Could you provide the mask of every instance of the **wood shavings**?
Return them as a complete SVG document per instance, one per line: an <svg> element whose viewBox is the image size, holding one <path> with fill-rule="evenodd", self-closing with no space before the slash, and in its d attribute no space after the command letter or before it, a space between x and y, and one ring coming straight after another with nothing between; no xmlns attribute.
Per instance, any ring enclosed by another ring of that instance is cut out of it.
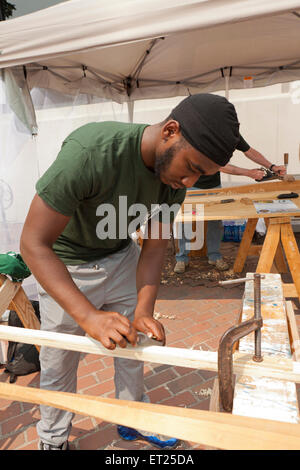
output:
<svg viewBox="0 0 300 470"><path fill-rule="evenodd" d="M242 204L248 205L252 205L253 203L253 202L250 198L244 197L246 198L241 198L240 201Z"/></svg>
<svg viewBox="0 0 300 470"><path fill-rule="evenodd" d="M162 318L173 320L177 318L175 317L177 316L173 315L162 314L158 312L155 312L153 316L154 319L158 320Z"/></svg>
<svg viewBox="0 0 300 470"><path fill-rule="evenodd" d="M208 387L209 388L204 388L199 390L199 392L193 392L197 395L204 396L211 396L212 394L212 389Z"/></svg>

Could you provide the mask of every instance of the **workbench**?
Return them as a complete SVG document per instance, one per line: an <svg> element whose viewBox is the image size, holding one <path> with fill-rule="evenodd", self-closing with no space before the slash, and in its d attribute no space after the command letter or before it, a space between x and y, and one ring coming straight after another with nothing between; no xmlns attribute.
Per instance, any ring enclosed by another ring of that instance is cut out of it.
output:
<svg viewBox="0 0 300 470"><path fill-rule="evenodd" d="M259 255L256 272L263 273L274 272L287 273L289 268L294 283L284 285L284 293L286 297L300 297L300 255L291 224L291 217L300 217L300 197L290 200L296 205L297 210L288 212L258 213L252 201L275 200L279 194L292 192L300 194L300 181L293 182L275 181L219 189L188 191L184 202L182 211L176 217L175 223L190 222L196 222L214 220L232 220L247 219L247 223L233 267L234 273L241 273L248 255ZM252 241L256 226L259 218L264 218L267 227L267 231L263 245L253 245ZM226 200L234 200L231 202L220 202Z"/></svg>

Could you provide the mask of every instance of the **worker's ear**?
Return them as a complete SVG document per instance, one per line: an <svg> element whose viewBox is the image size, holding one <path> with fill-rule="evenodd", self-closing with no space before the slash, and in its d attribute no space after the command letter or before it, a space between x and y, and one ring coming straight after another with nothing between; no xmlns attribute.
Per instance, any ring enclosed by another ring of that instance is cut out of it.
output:
<svg viewBox="0 0 300 470"><path fill-rule="evenodd" d="M166 141L175 136L177 136L181 135L180 129L180 125L178 121L174 120L170 119L172 120L169 120L162 126L161 133L163 140Z"/></svg>

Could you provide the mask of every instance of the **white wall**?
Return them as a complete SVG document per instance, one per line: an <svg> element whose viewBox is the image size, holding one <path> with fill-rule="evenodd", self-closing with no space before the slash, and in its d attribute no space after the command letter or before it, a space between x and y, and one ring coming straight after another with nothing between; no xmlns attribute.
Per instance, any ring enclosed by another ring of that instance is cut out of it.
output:
<svg viewBox="0 0 300 470"><path fill-rule="evenodd" d="M119 105L115 103L97 103L88 105L55 107L41 107L37 112L37 119L39 127L39 136L33 140L28 134L25 140L22 133L22 144L14 161L7 170L4 177L0 174L0 178L4 179L12 188L14 195L14 203L5 213L6 220L15 223L23 222L35 191L35 183L55 159L63 140L71 131L88 122L106 120L128 120L127 105ZM283 153L289 153L290 160L288 169L289 173L300 174L299 149L300 137L299 133L300 113L300 100L295 99L295 90L291 90L289 86L275 85L267 88L231 91L229 99L235 104L241 125L241 132L250 145L260 151L273 163L279 164L283 162ZM180 98L138 101L135 104L134 121L153 124L159 122L166 118L174 106L184 98ZM222 185L227 186L233 184L248 184L254 181L249 178L222 174ZM249 168L254 168L258 166L245 157L243 153L236 151L231 161L234 165ZM10 147L8 158L13 156L11 152L16 150L17 146ZM2 115L2 128L7 119ZM11 134L7 139L10 143L13 138Z"/></svg>
<svg viewBox="0 0 300 470"><path fill-rule="evenodd" d="M240 90L230 90L229 99L235 105L241 126L241 133L251 146L258 150L272 163L283 164L283 153L289 153L289 159L288 172L294 174L300 174L299 150L300 142L300 82L296 82L293 88L290 84L280 85L274 85L269 87ZM135 121L154 123L164 119L170 111L183 97L164 100L152 100L135 102ZM256 164L250 161L242 152L236 151L230 162L234 165L246 168L258 168ZM254 181L246 177L229 175L222 173L222 184L226 186L232 184L248 184ZM223 92L217 94L224 96Z"/></svg>

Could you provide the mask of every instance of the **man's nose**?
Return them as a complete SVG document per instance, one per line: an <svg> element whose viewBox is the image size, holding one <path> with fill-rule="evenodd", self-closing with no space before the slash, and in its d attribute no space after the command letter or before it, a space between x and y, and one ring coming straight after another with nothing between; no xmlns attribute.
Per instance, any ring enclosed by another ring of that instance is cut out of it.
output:
<svg viewBox="0 0 300 470"><path fill-rule="evenodd" d="M199 176L196 176L192 175L194 176L184 177L181 180L181 181L184 186L188 188L193 187L196 182L199 178Z"/></svg>

